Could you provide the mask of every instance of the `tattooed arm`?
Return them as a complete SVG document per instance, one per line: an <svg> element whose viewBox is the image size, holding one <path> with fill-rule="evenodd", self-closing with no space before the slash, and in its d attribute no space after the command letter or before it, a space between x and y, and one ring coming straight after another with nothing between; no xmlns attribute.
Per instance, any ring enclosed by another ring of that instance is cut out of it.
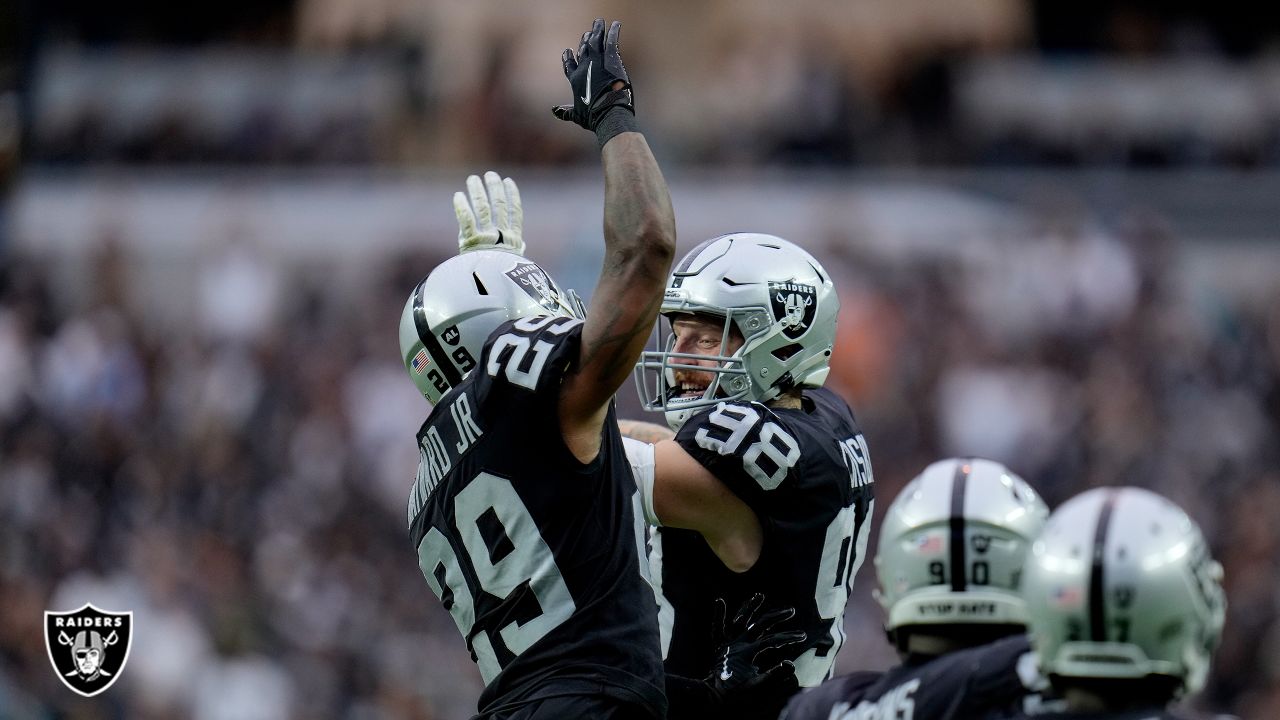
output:
<svg viewBox="0 0 1280 720"><path fill-rule="evenodd" d="M601 429L613 394L629 376L654 324L674 252L675 240L674 218L666 183L643 135L637 132L624 132L609 139L602 150L605 185L604 229L605 259L583 330L579 360L563 383L559 403L560 426L567 446L581 462L590 462L599 451Z"/></svg>
<svg viewBox="0 0 1280 720"><path fill-rule="evenodd" d="M652 444L664 440L674 439L675 432L664 426L649 422L620 419L618 423L621 434L625 437Z"/></svg>

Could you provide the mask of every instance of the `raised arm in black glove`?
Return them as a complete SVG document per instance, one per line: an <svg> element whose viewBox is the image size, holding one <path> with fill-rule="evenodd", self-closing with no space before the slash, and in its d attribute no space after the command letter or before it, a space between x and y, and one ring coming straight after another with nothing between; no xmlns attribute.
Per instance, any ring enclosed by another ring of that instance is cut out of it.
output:
<svg viewBox="0 0 1280 720"><path fill-rule="evenodd" d="M761 671L756 662L766 654L803 641L808 637L801 631L770 631L777 625L791 618L796 612L791 608L775 610L756 616L764 601L764 595L757 593L742 605L731 622L725 624L726 606L722 599L717 599L713 629L718 647L715 660L707 677L699 681L668 674L666 678L669 703L669 720L683 720L695 718L730 718L734 720L775 719L790 696L798 690L793 663L788 660Z"/></svg>
<svg viewBox="0 0 1280 720"><path fill-rule="evenodd" d="M605 33L604 19L596 19L590 31L583 34L577 53L567 48L562 54L564 72L570 83L573 96L572 104L553 107L552 111L557 118L575 123L596 133L600 148L615 135L623 132L636 130L631 83L622 62L618 48L621 21L614 21Z"/></svg>

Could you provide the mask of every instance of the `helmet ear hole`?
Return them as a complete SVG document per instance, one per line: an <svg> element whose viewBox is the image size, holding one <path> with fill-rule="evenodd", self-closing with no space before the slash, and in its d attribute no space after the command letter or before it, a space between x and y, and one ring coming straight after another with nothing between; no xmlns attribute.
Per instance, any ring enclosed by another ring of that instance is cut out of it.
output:
<svg viewBox="0 0 1280 720"><path fill-rule="evenodd" d="M785 362L804 348L799 342L788 345L777 348L770 353L781 362Z"/></svg>

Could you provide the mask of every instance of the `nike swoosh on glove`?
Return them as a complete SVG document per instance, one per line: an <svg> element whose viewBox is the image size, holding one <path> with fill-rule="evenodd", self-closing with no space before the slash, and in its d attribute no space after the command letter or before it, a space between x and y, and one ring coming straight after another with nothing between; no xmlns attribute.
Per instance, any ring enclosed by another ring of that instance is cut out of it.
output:
<svg viewBox="0 0 1280 720"><path fill-rule="evenodd" d="M717 662L706 680L722 716L739 718L776 717L790 696L799 690L792 661L785 660L764 671L757 666L757 661L785 647L803 642L807 637L806 633L798 630L786 631L773 629L796 615L793 608L777 609L758 615L764 603L764 595L757 593L742 605L732 622L724 624L726 606L722 599L717 599L715 624L712 629L718 636Z"/></svg>
<svg viewBox="0 0 1280 720"><path fill-rule="evenodd" d="M620 107L634 114L633 95L630 81L620 56L618 46L621 21L613 21L605 33L604 19L598 18L594 22L591 30L583 34L577 53L567 48L562 54L563 69L573 92L572 104L552 107L552 112L559 119L575 123L594 132L600 121L611 108Z"/></svg>

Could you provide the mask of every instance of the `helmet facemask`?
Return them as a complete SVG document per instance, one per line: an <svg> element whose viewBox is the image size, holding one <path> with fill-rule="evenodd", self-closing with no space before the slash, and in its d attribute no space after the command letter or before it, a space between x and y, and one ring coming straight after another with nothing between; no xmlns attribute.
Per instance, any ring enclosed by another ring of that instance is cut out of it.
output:
<svg viewBox="0 0 1280 720"><path fill-rule="evenodd" d="M771 330L762 319L763 311L755 308L723 310L691 307L677 311L664 312L655 325L653 346L662 349L645 351L636 366L635 379L644 410L664 413L670 426L677 430L694 411L725 401L734 401L753 397L753 384L743 355ZM731 353L705 354L674 351L677 339L673 324L683 315L692 315L721 324L720 349L727 348L738 336L743 338L742 344ZM697 373L710 375L710 379L705 388L687 388L685 383L677 382L677 374ZM692 364L688 361L715 362L714 366ZM754 335L743 332L754 327Z"/></svg>

